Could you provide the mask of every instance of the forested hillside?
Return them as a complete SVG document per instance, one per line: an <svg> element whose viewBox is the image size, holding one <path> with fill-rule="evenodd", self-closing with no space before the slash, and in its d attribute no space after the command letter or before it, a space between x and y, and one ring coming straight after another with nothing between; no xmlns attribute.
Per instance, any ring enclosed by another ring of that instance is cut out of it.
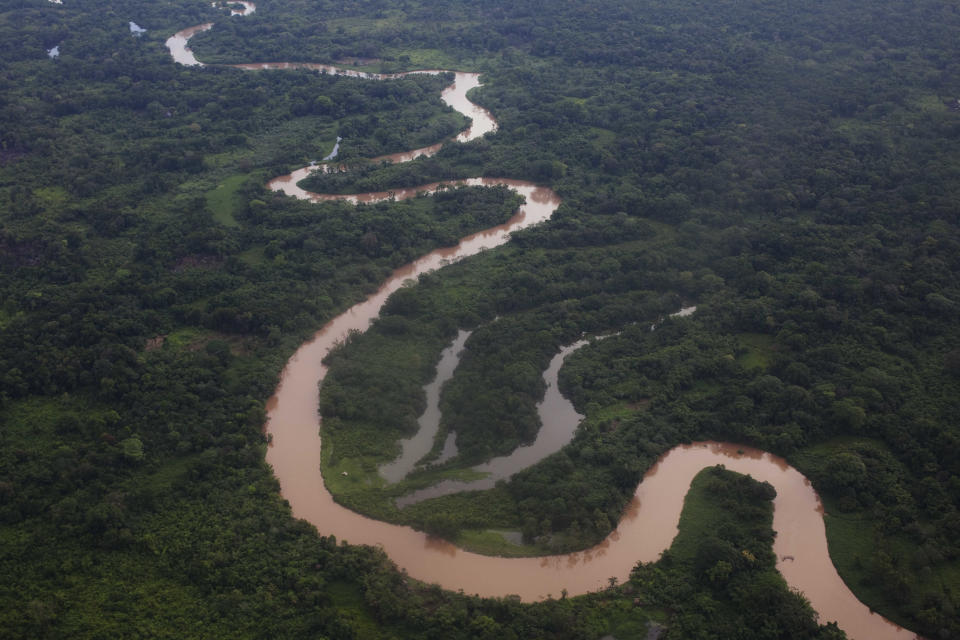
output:
<svg viewBox="0 0 960 640"><path fill-rule="evenodd" d="M493 551L538 554L586 548L611 532L643 474L660 454L683 442L716 438L781 454L808 476L823 498L832 560L860 601L928 638L960 638L960 286L960 62L960 7L932 0L720 2L267 0L242 19L202 1L2 0L0 4L0 637L599 638L645 637L649 620L666 626L666 637L842 638L786 587L773 565L769 488L726 471L706 471L694 485L675 545L658 564L638 566L627 583L587 596L523 604L516 598L481 599L410 581L379 549L345 545L293 517L265 460L264 411L286 358L326 321L372 292L395 266L509 218L518 200L504 188L455 188L434 196L368 205L294 200L266 189L266 181L328 154L340 135L342 172L308 178L312 191L353 194L481 175L524 179L550 187L564 200L551 221L517 234L509 244L430 274L392 297L377 325L334 352L321 397L325 433L338 457L371 479L412 428L438 356L460 327L475 330L442 400L441 435L455 432L460 456L394 486L330 487L341 503L479 548L492 528L522 531L524 542ZM543 392L541 373L557 349L581 337L615 334L579 349L560 372L560 387L586 417L570 446L486 493L448 496L399 511L392 498L531 441L541 426L533 408ZM190 69L172 62L163 41L180 28L215 22L189 44L204 63L315 61L386 72L430 68L483 72L483 85L470 96L496 116L498 132L403 165L376 166L365 159L450 139L467 124L438 98L451 75L413 75L383 83L302 71L247 72L214 64ZM697 305L692 317L666 318L685 305Z"/></svg>

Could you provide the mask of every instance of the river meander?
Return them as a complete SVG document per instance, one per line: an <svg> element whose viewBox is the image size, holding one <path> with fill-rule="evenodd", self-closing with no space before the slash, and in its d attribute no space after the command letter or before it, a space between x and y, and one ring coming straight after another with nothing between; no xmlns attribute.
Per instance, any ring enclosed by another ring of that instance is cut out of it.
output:
<svg viewBox="0 0 960 640"><path fill-rule="evenodd" d="M508 185L527 200L510 222L463 238L457 246L438 249L393 272L374 294L333 319L297 350L286 365L274 396L269 400L266 430L272 440L266 456L295 515L312 523L321 533L354 543L380 546L411 577L449 589L485 596L519 595L525 601L559 596L564 588L571 596L603 588L612 576L623 582L637 561L655 561L675 537L685 494L694 475L707 466L719 464L773 485L777 492L773 526L777 534L774 546L778 567L791 587L805 594L824 622L835 620L854 639L914 638L914 634L869 611L847 588L832 565L827 548L822 505L807 479L782 459L748 447L713 442L682 445L670 450L647 472L615 530L601 544L582 552L539 558L497 558L470 553L406 527L369 519L336 504L326 489L320 469L321 443L319 434L318 387L327 371L321 362L326 352L354 330L365 331L390 295L411 278L508 241L510 232L548 220L560 202L550 189L522 181L478 177L458 182L474 185ZM464 143L496 128L493 116L467 99L466 92L480 83L478 74L457 72L454 84L444 90L444 101L474 120L471 128L456 139ZM334 198L362 202L407 197L439 187L431 185L385 193L328 196L308 193L295 185L313 170L327 170L321 165L307 167L269 182L272 189L310 200ZM310 68L367 79L384 80L400 75L376 75L299 62L233 65L248 70ZM174 59L186 65L200 65L186 45L191 36L214 26L210 22L180 31L166 42ZM435 153L441 144L383 158L397 162Z"/></svg>

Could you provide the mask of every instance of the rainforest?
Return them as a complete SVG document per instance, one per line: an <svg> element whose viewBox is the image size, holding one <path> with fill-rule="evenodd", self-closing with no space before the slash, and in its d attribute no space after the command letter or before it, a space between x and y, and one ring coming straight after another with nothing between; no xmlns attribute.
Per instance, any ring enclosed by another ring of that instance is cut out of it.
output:
<svg viewBox="0 0 960 640"><path fill-rule="evenodd" d="M0 0L0 638L587 638L960 638L960 43L960 7L937 0L754 1L568 0L266 0L236 3L193 0ZM816 562L791 549L822 543Z"/></svg>

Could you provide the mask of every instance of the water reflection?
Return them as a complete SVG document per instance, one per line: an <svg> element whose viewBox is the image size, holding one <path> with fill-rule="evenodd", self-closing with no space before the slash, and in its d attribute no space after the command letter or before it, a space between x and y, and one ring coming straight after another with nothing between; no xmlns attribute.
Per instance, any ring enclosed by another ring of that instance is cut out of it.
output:
<svg viewBox="0 0 960 640"><path fill-rule="evenodd" d="M424 537L424 549L430 552L441 553L450 557L455 557L459 549L453 544L442 538L426 534Z"/></svg>
<svg viewBox="0 0 960 640"><path fill-rule="evenodd" d="M628 522L637 518L640 512L641 504L639 499L635 494L628 503L621 517L621 522Z"/></svg>

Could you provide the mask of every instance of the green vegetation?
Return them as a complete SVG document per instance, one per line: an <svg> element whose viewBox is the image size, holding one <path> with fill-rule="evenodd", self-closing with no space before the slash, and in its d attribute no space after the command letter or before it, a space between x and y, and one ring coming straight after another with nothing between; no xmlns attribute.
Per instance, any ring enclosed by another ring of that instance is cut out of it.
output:
<svg viewBox="0 0 960 640"><path fill-rule="evenodd" d="M942 543L936 539L936 525L928 518L923 518L906 527L898 526L898 520L915 507L907 485L909 474L883 443L863 438L846 438L831 441L805 450L797 456L798 467L829 491L824 497L826 527L831 556L840 574L848 584L856 586L858 595L871 608L883 610L911 601L914 605L948 603L960 583L960 560L942 556ZM929 624L944 624L945 620L937 614L937 606L925 608L923 614ZM929 500L934 497L928 493L924 498ZM906 625L905 619L895 620Z"/></svg>
<svg viewBox="0 0 960 640"><path fill-rule="evenodd" d="M726 470L721 466L702 471L693 481L681 515L680 530L671 547L657 564L637 565L627 586L636 589L637 600L647 605L673 607L678 595L681 603L670 617L670 634L679 637L703 637L713 633L720 637L734 637L746 630L755 630L764 625L764 612L775 606L783 615L766 630L770 637L798 637L840 638L844 635L832 624L819 628L808 620L809 604L798 594L789 590L775 567L775 558L772 552L772 500L776 492L769 485Z"/></svg>
<svg viewBox="0 0 960 640"><path fill-rule="evenodd" d="M546 9L536 2L263 0L254 15L236 19L200 0L6 3L0 12L0 627L9 638L144 636L387 638L591 638L639 635L650 618L665 623L669 637L837 637L834 629L815 627L808 607L785 589L771 564L765 490L716 472L694 491L678 543L660 563L638 567L629 583L599 594L524 605L511 598L482 600L412 583L377 550L340 544L292 518L264 461L263 412L284 362L306 336L371 291L392 269L429 250L506 219L518 202L506 189L452 189L433 197L367 206L293 201L265 189L266 181L324 155L339 134L345 172L310 178L311 188L349 194L480 175L528 179L552 187L564 200L551 223L518 234L509 245L428 276L394 296L377 326L333 355L322 401L332 448L324 451L337 498L382 517L401 520L489 553L537 553L583 548L607 535L646 468L676 443L708 437L754 445L789 457L823 494L834 561L852 589L874 609L927 637L960 638L960 426L960 288L960 167L956 6L934 0L739 2L560 0ZM215 21L190 44L204 62L336 60L383 72L435 66L483 72L475 98L498 118L498 132L408 164L376 167L365 159L447 140L466 124L437 98L451 77L417 75L383 83L302 71L249 73L225 67L184 68L172 63L162 43L176 29ZM560 387L587 418L570 446L487 493L444 497L397 511L390 501L532 439L543 368L558 346L611 331L621 333L578 350L560 373ZM476 330L443 397L444 430L458 434L460 458L386 487L373 474L410 431L439 352L461 326ZM521 531L525 545L507 544L495 530ZM698 313L650 324L692 302ZM135 38L130 19L148 30Z"/></svg>
<svg viewBox="0 0 960 640"><path fill-rule="evenodd" d="M737 357L738 363L746 369L765 369L770 365L772 358L772 350L774 345L774 341L771 336L758 333L747 333L737 336L739 342L743 350Z"/></svg>
<svg viewBox="0 0 960 640"><path fill-rule="evenodd" d="M207 206L211 209L215 221L226 226L239 226L234 216L242 204L237 191L248 177L241 175L235 175L226 179L206 194Z"/></svg>
<svg viewBox="0 0 960 640"><path fill-rule="evenodd" d="M517 557L535 555L538 549L529 545L518 544L512 540L520 536L520 531L514 531L485 530L486 531L461 531L456 539L456 545L467 550L492 556Z"/></svg>

